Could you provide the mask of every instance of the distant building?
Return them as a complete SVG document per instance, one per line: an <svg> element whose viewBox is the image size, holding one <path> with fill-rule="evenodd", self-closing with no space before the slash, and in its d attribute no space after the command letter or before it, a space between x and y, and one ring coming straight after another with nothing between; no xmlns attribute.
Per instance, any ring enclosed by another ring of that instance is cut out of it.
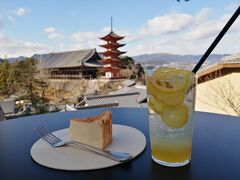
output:
<svg viewBox="0 0 240 180"><path fill-rule="evenodd" d="M235 73L240 73L240 53L234 55L223 57L221 61L220 62L207 67L201 70L197 73L198 75L198 82L199 84L210 80L230 74Z"/></svg>
<svg viewBox="0 0 240 180"><path fill-rule="evenodd" d="M102 47L106 49L106 51L101 54L104 56L104 57L101 62L103 64L103 68L100 70L104 72L104 77L107 78L115 79L118 78L122 78L120 72L123 69L121 60L119 57L120 55L125 53L118 50L118 48L123 46L126 44L120 44L116 41L123 39L125 37L115 34L111 29L111 32L105 36L100 38L102 40L106 41L106 44L102 45L99 46Z"/></svg>
<svg viewBox="0 0 240 180"><path fill-rule="evenodd" d="M236 55L227 56L223 58L219 63L215 64L201 70L197 73L198 79L197 91L196 96L196 104L195 108L197 111L201 111L217 113L232 115L240 115L240 54L234 54Z"/></svg>
<svg viewBox="0 0 240 180"><path fill-rule="evenodd" d="M97 68L102 67L102 65L97 61L101 60L101 58L97 52L96 49L87 49L83 50L71 51L54 53L44 54L36 54L31 57L39 61L39 65L46 73L44 74L50 78L57 79L69 79L90 78L95 78L97 75Z"/></svg>
<svg viewBox="0 0 240 180"><path fill-rule="evenodd" d="M15 103L14 99L7 99L9 100L0 101L0 103L1 111L6 115L4 116L10 115L15 113Z"/></svg>
<svg viewBox="0 0 240 180"><path fill-rule="evenodd" d="M137 93L137 98L135 99L128 100L123 103L122 101L121 105L123 107L129 107L128 103L132 100L133 101L137 104L135 107L147 107L147 99L146 86L142 85L139 85L135 83L137 82L130 80L124 80L118 90L113 91L109 93L109 95L113 95Z"/></svg>

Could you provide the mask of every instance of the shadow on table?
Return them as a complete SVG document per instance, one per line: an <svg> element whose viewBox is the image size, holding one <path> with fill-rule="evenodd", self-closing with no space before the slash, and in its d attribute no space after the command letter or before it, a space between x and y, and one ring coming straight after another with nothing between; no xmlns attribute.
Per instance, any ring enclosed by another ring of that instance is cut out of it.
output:
<svg viewBox="0 0 240 180"><path fill-rule="evenodd" d="M151 167L151 172L153 172L152 176L155 177L161 177L163 179L168 179L168 180L172 179L176 179L177 176L179 178L177 179L182 179L186 180L187 179L191 179L191 163L181 167L168 167L160 165L159 165L153 161L152 160Z"/></svg>

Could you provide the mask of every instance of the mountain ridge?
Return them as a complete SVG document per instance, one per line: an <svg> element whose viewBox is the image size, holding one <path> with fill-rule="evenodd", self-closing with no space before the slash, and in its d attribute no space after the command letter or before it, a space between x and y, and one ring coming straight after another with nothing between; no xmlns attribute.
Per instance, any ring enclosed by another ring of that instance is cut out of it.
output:
<svg viewBox="0 0 240 180"><path fill-rule="evenodd" d="M189 54L185 55L181 55L166 53L155 53L151 54L145 54L134 56L131 57L137 62L143 64L160 64L174 62L186 62L195 63L199 61L202 56L203 55L191 55ZM206 60L207 62L208 60L211 64L222 60L222 56L223 57L231 54L211 54Z"/></svg>

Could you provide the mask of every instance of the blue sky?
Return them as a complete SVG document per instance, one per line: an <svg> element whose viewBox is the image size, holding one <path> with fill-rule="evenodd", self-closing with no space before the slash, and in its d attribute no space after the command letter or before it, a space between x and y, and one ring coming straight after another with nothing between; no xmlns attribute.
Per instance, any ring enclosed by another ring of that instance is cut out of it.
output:
<svg viewBox="0 0 240 180"><path fill-rule="evenodd" d="M104 51L97 45L105 43L97 39L109 32L110 24L110 17L113 16L113 30L120 35L127 36L122 42L128 44L121 50L128 51L127 55L137 55L147 53L160 53L187 54L203 54L207 48L236 9L240 4L239 0L192 0L188 2L181 1L180 3L175 0L123 0L119 1L103 0L95 0L81 1L73 0L69 1L59 0L44 1L30 0L0 0L0 57L14 57L22 55L26 56L30 56L35 53L42 53L73 50L92 48L97 48L98 51ZM239 42L240 36L240 22L238 17L238 19L213 53L240 53L240 48Z"/></svg>

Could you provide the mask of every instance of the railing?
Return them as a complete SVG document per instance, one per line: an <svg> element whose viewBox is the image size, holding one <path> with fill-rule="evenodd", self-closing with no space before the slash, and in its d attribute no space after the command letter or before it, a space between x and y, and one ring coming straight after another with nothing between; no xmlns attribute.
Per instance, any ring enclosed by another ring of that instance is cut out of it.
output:
<svg viewBox="0 0 240 180"><path fill-rule="evenodd" d="M52 79L79 79L86 78L90 78L93 76L89 75L83 75L83 77L80 73L80 75L59 75L56 74L52 75L48 75L45 77Z"/></svg>
<svg viewBox="0 0 240 180"><path fill-rule="evenodd" d="M75 107L77 110L86 109L101 108L117 108L119 104L118 102L113 102L115 103L109 103L96 105L84 106Z"/></svg>
<svg viewBox="0 0 240 180"><path fill-rule="evenodd" d="M82 78L82 75L64 75L52 74L54 75L49 75L50 78Z"/></svg>

